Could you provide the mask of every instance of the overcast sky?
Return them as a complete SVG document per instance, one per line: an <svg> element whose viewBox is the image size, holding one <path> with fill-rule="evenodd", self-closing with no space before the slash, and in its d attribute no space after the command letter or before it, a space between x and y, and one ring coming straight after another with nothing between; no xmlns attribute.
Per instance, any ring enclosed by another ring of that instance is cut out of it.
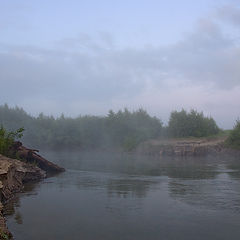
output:
<svg viewBox="0 0 240 240"><path fill-rule="evenodd" d="M215 118L221 128L231 128L240 114L240 0L203 0L199 1L185 0L123 0L119 1L109 0L43 0L39 1L29 0L0 0L0 104L8 103L11 107L17 105L24 108L29 113L36 115L41 112L58 116L62 113L68 116L76 116L85 114L106 115L109 109L118 110L127 106L131 110L143 107L152 115L156 115L166 123L172 110L189 109L193 108Z"/></svg>

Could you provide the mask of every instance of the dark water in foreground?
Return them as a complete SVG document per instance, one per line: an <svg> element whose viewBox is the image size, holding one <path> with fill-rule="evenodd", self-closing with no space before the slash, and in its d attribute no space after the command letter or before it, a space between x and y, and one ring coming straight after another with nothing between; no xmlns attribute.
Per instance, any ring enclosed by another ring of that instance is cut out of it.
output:
<svg viewBox="0 0 240 240"><path fill-rule="evenodd" d="M18 198L8 205L7 223L16 240L81 240L146 240L171 239L175 240L220 239L240 240L240 159L195 158L181 159L161 159L146 157L137 157L111 153L107 154L97 153L59 153L49 152L44 154L48 159L60 164L68 169L65 173L46 179L40 183L27 185L24 193L18 194Z"/></svg>

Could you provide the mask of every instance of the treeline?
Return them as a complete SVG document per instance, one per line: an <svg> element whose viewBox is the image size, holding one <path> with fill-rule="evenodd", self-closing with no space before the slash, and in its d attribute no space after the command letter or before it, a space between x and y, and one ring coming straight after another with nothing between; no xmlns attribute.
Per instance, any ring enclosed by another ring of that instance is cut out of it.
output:
<svg viewBox="0 0 240 240"><path fill-rule="evenodd" d="M160 136L163 127L161 122L158 118L150 116L145 110L141 109L131 112L127 109L121 110L117 112L109 111L108 116L80 116L76 118L69 118L62 115L58 118L54 118L53 116L47 116L42 113L37 117L33 117L28 114L21 108L9 108L6 104L0 107L0 122L9 132L24 126L25 130L22 140L28 146L35 148L49 148L53 149L66 148L79 148L84 149L91 148L104 148L113 147L122 148L128 151L133 149L141 142L151 138L156 138Z"/></svg>
<svg viewBox="0 0 240 240"><path fill-rule="evenodd" d="M217 134L220 130L213 119L205 116L203 114L193 110L188 113L184 110L179 112L175 111L171 113L168 126L164 126L161 120L155 117L150 116L145 110L141 109L134 111L130 111L126 109L115 112L110 110L107 116L81 116L74 118L65 117L63 114L58 118L51 116L47 116L42 113L36 118L26 113L23 109L18 107L11 108L7 104L0 106L0 123L9 131L14 131L24 126L25 130L22 140L27 146L35 148L49 148L53 149L66 148L78 148L85 149L117 147L128 151L134 149L139 143L150 139L162 137L186 137L190 136L201 137Z"/></svg>
<svg viewBox="0 0 240 240"><path fill-rule="evenodd" d="M191 110L189 113L183 109L180 112L174 111L171 114L168 125L168 133L170 136L177 137L186 137L190 136L199 137L203 137L218 134L220 130L215 121L212 117L205 117L202 112L200 113L195 110Z"/></svg>

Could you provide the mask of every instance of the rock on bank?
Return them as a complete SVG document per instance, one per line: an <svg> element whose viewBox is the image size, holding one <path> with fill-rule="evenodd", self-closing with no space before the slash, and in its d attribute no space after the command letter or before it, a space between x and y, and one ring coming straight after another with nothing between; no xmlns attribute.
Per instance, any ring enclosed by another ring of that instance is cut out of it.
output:
<svg viewBox="0 0 240 240"><path fill-rule="evenodd" d="M45 171L36 166L14 159L8 158L4 156L0 155L0 239L11 239L11 234L6 227L5 220L2 213L3 207L2 203L3 203L10 199L14 196L14 193L19 192L23 187L24 182L39 180L45 177L46 175Z"/></svg>

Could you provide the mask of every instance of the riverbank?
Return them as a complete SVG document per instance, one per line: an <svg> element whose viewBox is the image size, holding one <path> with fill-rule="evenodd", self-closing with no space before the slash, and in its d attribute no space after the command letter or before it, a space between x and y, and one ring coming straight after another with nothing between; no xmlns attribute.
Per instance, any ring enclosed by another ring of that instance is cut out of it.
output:
<svg viewBox="0 0 240 240"><path fill-rule="evenodd" d="M7 202L9 199L13 198L15 193L21 191L24 183L30 181L34 181L42 179L46 177L46 172L42 170L36 166L25 163L15 159L8 158L4 156L0 155L0 211L1 209L0 218L0 239L11 239L12 235L7 229L4 217L2 213L3 209L3 204Z"/></svg>
<svg viewBox="0 0 240 240"><path fill-rule="evenodd" d="M240 151L232 149L226 146L225 142L228 136L221 136L214 138L185 138L163 139L156 139L147 141L139 145L136 150L136 153L140 154L157 156L161 157L162 156L205 156L210 154L214 155L219 154L228 154L235 155L240 153Z"/></svg>
<svg viewBox="0 0 240 240"><path fill-rule="evenodd" d="M0 240L12 239L12 234L8 231L3 213L4 207L4 203L5 203L14 197L14 194L20 191L24 188L24 183L32 181L38 181L46 177L48 173L51 173L55 169L54 173L64 171L64 169L59 167L56 165L42 158L38 155L39 159L38 158L39 162L38 167L36 162L33 163L20 161L16 159L13 159L0 155Z"/></svg>

